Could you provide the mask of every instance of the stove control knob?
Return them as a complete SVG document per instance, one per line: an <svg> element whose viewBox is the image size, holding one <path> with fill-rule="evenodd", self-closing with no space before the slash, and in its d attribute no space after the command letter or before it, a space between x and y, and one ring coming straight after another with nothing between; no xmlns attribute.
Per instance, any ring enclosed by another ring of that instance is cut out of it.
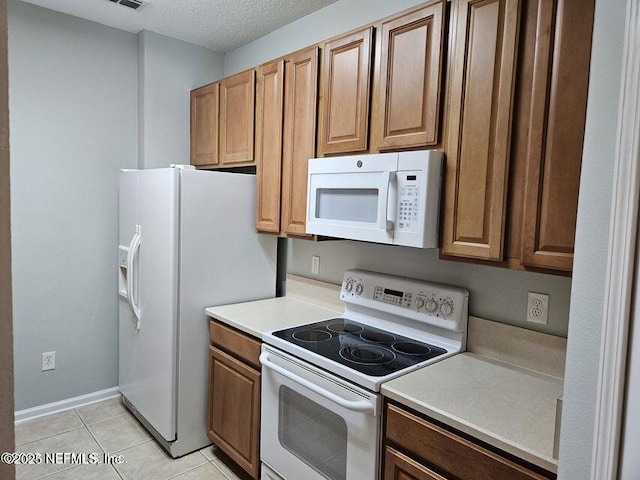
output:
<svg viewBox="0 0 640 480"><path fill-rule="evenodd" d="M444 301L440 307L440 312L445 316L446 316L450 315L453 311L453 306L451 302L447 301L445 303Z"/></svg>
<svg viewBox="0 0 640 480"><path fill-rule="evenodd" d="M363 293L364 287L362 284L358 284L356 287L356 293L357 295L361 295Z"/></svg>
<svg viewBox="0 0 640 480"><path fill-rule="evenodd" d="M347 292L351 292L353 289L353 281L349 280L348 280L345 285L345 289Z"/></svg>
<svg viewBox="0 0 640 480"><path fill-rule="evenodd" d="M429 299L426 303L426 308L427 312L432 313L434 313L437 309L438 306L437 303L434 299Z"/></svg>
<svg viewBox="0 0 640 480"><path fill-rule="evenodd" d="M416 299L416 306L418 310L422 308L423 307L425 303L425 299L423 297L419 297L417 298Z"/></svg>

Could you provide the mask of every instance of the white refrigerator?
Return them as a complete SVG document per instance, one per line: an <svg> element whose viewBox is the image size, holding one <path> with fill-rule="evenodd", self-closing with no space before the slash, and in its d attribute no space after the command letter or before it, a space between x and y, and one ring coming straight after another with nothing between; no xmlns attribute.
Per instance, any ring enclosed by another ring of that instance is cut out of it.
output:
<svg viewBox="0 0 640 480"><path fill-rule="evenodd" d="M209 333L205 307L267 298L275 296L276 274L276 238L255 233L255 175L198 171L186 165L169 168L142 170L122 170L120 174L119 219L119 386L125 404L174 458L211 444L206 434Z"/></svg>

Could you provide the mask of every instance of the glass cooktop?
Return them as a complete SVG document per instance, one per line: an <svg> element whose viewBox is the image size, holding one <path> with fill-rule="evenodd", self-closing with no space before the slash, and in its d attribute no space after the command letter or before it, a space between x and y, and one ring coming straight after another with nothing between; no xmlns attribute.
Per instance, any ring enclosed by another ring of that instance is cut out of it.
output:
<svg viewBox="0 0 640 480"><path fill-rule="evenodd" d="M274 336L370 376L384 376L447 353L445 349L372 327L345 318L336 318L315 323L272 332Z"/></svg>

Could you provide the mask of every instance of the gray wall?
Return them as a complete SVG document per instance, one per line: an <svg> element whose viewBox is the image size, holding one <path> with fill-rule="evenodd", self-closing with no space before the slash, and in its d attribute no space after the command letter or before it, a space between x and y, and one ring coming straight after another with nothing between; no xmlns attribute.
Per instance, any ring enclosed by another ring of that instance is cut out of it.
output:
<svg viewBox="0 0 640 480"><path fill-rule="evenodd" d="M12 163L11 176L15 353L15 409L19 410L118 386L117 291L116 261L118 230L118 172L120 168L157 167L189 162L189 89L222 76L223 59L220 54L149 32L136 35L17 1L9 0L9 42ZM56 350L56 370L40 372L40 353Z"/></svg>
<svg viewBox="0 0 640 480"><path fill-rule="evenodd" d="M116 267L118 216L118 168L135 167L137 154L137 41L135 35L17 1L9 1L9 35L12 221L15 372L15 409L19 410L111 387L118 385ZM40 372L40 353L56 350L56 370Z"/></svg>
<svg viewBox="0 0 640 480"><path fill-rule="evenodd" d="M0 452L14 452L14 419L13 356L11 262L10 209L9 128L8 89L7 36L7 7L6 0L0 0ZM11 480L16 476L14 466L0 462L0 478Z"/></svg>
<svg viewBox="0 0 640 480"><path fill-rule="evenodd" d="M543 331L566 337L571 283L569 278L550 275L513 271L494 267L439 260L437 249L425 250L403 247L397 247L351 241L332 241L314 242L292 239L289 245L288 272L334 283L341 283L345 269L358 268L415 278L467 288L470 292L470 313L481 317ZM549 327L525 323L528 291L549 294ZM320 272L317 276L311 274L311 255L321 255Z"/></svg>
<svg viewBox="0 0 640 480"><path fill-rule="evenodd" d="M189 164L190 129L190 105L189 92L194 88L223 77L225 55L149 31L143 31L138 34L139 62L139 148L139 168L152 168L165 167L171 164Z"/></svg>
<svg viewBox="0 0 640 480"><path fill-rule="evenodd" d="M621 66L626 8L626 0L597 0L596 5L588 105L577 227L577 233L566 368L569 373L565 381L559 472L559 479L583 480L588 478L591 467L598 371L604 300L604 288L607 270L607 258L612 186L617 133L618 106L621 78Z"/></svg>

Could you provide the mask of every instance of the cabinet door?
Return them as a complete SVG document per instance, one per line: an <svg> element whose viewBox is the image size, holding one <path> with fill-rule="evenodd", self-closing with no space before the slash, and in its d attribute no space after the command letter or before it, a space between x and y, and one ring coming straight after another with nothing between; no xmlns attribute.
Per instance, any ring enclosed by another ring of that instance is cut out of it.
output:
<svg viewBox="0 0 640 480"><path fill-rule="evenodd" d="M512 114L515 64L517 51L519 0L455 0L452 13L455 17L453 56L449 74L449 114L447 130L446 151L447 158L442 243L442 252L449 255L496 260L502 260L506 193Z"/></svg>
<svg viewBox="0 0 640 480"><path fill-rule="evenodd" d="M524 203L522 260L525 265L571 271L572 267L580 175L586 111L594 5L594 0L539 0L532 93L528 126L529 135Z"/></svg>
<svg viewBox="0 0 640 480"><path fill-rule="evenodd" d="M445 1L439 0L429 6L383 23L382 28L378 122L380 140L379 148L409 147L435 145L438 141L438 129L439 121Z"/></svg>
<svg viewBox="0 0 640 480"><path fill-rule="evenodd" d="M259 455L260 393L260 373L216 348L210 346L209 381L208 435L222 450L256 480L258 476L260 463Z"/></svg>
<svg viewBox="0 0 640 480"><path fill-rule="evenodd" d="M317 99L318 59L318 47L310 49L297 54L288 61L285 67L286 82L283 150L282 230L288 234L295 235L305 235L307 192L308 160L315 157L315 151Z"/></svg>
<svg viewBox="0 0 640 480"><path fill-rule="evenodd" d="M222 164L252 163L254 159L254 120L255 98L255 72L252 70L221 80L220 90L221 113L220 120L220 160Z"/></svg>
<svg viewBox="0 0 640 480"><path fill-rule="evenodd" d="M283 109L284 69L284 62L280 60L258 68L256 120L256 152L257 190L256 229L259 231L280 233L280 209L281 187Z"/></svg>
<svg viewBox="0 0 640 480"><path fill-rule="evenodd" d="M383 480L447 480L446 478L432 471L425 466L419 463L407 456L390 447L386 447L385 452L385 463Z"/></svg>
<svg viewBox="0 0 640 480"><path fill-rule="evenodd" d="M329 42L325 44L322 68L322 119L321 150L323 154L332 153L355 152L367 150L368 142L369 99L370 95L371 46L373 26Z"/></svg>
<svg viewBox="0 0 640 480"><path fill-rule="evenodd" d="M190 101L191 116L190 147L190 161L192 165L199 166L214 166L218 164L218 126L219 104L219 84L215 83L192 91Z"/></svg>

